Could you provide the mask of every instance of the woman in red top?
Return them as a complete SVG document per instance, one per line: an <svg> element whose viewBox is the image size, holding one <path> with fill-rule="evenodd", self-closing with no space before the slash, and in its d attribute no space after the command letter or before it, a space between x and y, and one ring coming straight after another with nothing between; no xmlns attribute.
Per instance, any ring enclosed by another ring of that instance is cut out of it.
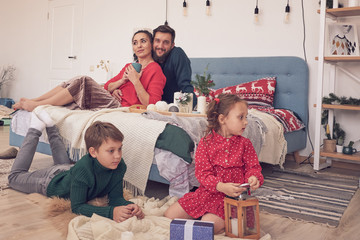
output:
<svg viewBox="0 0 360 240"><path fill-rule="evenodd" d="M189 192L168 208L164 215L169 218L196 219L200 217L204 221L214 222L214 234L222 233L225 227L224 214L224 198L226 195L232 197L238 197L246 188L239 186L244 183L249 183L251 190L258 189L263 182L262 170L253 146L250 140L241 136L245 129L247 122L248 107L247 102L232 94L223 94L209 104L207 113L208 123L207 135L201 139L197 148L195 156L195 174L200 184L199 188L194 192Z"/></svg>
<svg viewBox="0 0 360 240"><path fill-rule="evenodd" d="M37 98L33 99L22 98L19 102L14 105L14 109L22 109L31 111L38 106L43 105L65 106L71 109L80 109L97 110L103 108L114 108L130 106L136 104L141 104L146 106L151 103L154 104L161 99L166 80L161 68L152 58L152 34L145 30L140 30L133 35L132 42L135 60L143 66L139 74L131 63L126 64L119 74L107 82L103 88L95 81L91 77L83 76L76 77L68 81Z"/></svg>

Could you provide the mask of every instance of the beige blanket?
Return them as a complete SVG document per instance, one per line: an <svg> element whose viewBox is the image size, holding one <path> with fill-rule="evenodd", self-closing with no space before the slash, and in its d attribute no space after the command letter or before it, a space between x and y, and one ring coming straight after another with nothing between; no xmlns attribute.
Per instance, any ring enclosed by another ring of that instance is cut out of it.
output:
<svg viewBox="0 0 360 240"><path fill-rule="evenodd" d="M283 165L287 151L287 143L284 136L283 131L284 133L283 127L280 122L276 120L273 116L264 112L259 111L255 109L250 109L249 114L257 117L262 120L268 129L267 133L265 134L265 138L262 146L261 151L258 157L261 163L262 162L268 163L274 165L279 164L282 169Z"/></svg>
<svg viewBox="0 0 360 240"><path fill-rule="evenodd" d="M71 220L68 226L68 231L67 240L76 240L85 239L89 240L118 239L125 239L125 235L130 235L134 237L127 239L140 240L166 240L170 238L170 219L163 217L163 214L168 207L177 200L175 197L171 198L167 197L162 200L152 198L140 197L129 199L139 205L143 210L146 216L143 220L139 220L135 217L129 219L121 223L117 223L109 219L94 214L91 218L83 216L78 216ZM227 237L223 234L213 236L215 240L225 240L235 239ZM271 240L271 235L262 233L263 237L260 240Z"/></svg>
<svg viewBox="0 0 360 240"><path fill-rule="evenodd" d="M145 119L140 114L134 113L124 113L128 108L110 109L103 109L98 111L76 110L70 110L64 107L50 106L40 106L35 109L35 112L46 110L50 115L57 125L66 145L69 150L70 158L76 160L86 154L86 148L84 140L85 130L95 121L105 121L113 124L124 134L123 149L123 157L127 166L127 170L124 178L127 189L131 190L135 195L144 193L148 179L149 174L154 155L154 149L157 138L163 131L167 122Z"/></svg>

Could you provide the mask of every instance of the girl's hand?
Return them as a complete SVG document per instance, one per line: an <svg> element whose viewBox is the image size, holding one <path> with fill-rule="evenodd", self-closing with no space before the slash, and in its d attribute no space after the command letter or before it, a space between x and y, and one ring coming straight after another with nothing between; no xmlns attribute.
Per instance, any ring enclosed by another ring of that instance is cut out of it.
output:
<svg viewBox="0 0 360 240"><path fill-rule="evenodd" d="M133 210L131 206L127 205L128 206L118 206L114 208L113 213L113 220L117 222L121 222L124 221L133 216L132 214L132 210ZM131 203L130 205L132 205Z"/></svg>
<svg viewBox="0 0 360 240"><path fill-rule="evenodd" d="M132 65L131 63L126 69L124 75L127 79L128 79L134 84L138 81L139 81L142 74L142 70L139 74Z"/></svg>
<svg viewBox="0 0 360 240"><path fill-rule="evenodd" d="M222 192L228 196L232 197L236 197L240 196L241 193L247 190L246 188L240 186L240 184L236 183L225 183L219 182L216 187L216 189L220 192Z"/></svg>
<svg viewBox="0 0 360 240"><path fill-rule="evenodd" d="M112 96L120 102L121 102L122 98L122 93L120 89L116 89L112 92Z"/></svg>
<svg viewBox="0 0 360 240"><path fill-rule="evenodd" d="M250 190L253 191L259 188L260 184L259 179L258 181L257 177L253 176L250 176L248 180L248 181L250 185Z"/></svg>

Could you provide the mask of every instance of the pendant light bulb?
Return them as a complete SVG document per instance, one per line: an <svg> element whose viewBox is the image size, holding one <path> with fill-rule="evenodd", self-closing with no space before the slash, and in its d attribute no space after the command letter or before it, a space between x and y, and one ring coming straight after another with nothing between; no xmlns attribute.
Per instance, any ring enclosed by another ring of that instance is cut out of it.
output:
<svg viewBox="0 0 360 240"><path fill-rule="evenodd" d="M209 16L211 15L210 8L210 0L206 0L206 15Z"/></svg>
<svg viewBox="0 0 360 240"><path fill-rule="evenodd" d="M285 12L284 21L285 23L289 23L290 19L290 11L289 0L285 8Z"/></svg>
<svg viewBox="0 0 360 240"><path fill-rule="evenodd" d="M183 5L183 16L187 16L187 4L185 0L184 0Z"/></svg>

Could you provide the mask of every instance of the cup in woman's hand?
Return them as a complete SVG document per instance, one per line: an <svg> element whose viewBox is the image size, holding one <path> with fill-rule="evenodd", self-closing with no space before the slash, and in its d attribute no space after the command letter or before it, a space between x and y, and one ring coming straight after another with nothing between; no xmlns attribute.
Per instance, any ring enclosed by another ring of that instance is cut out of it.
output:
<svg viewBox="0 0 360 240"><path fill-rule="evenodd" d="M135 62L131 64L133 65L133 66L138 73L140 73L142 66L140 63Z"/></svg>

